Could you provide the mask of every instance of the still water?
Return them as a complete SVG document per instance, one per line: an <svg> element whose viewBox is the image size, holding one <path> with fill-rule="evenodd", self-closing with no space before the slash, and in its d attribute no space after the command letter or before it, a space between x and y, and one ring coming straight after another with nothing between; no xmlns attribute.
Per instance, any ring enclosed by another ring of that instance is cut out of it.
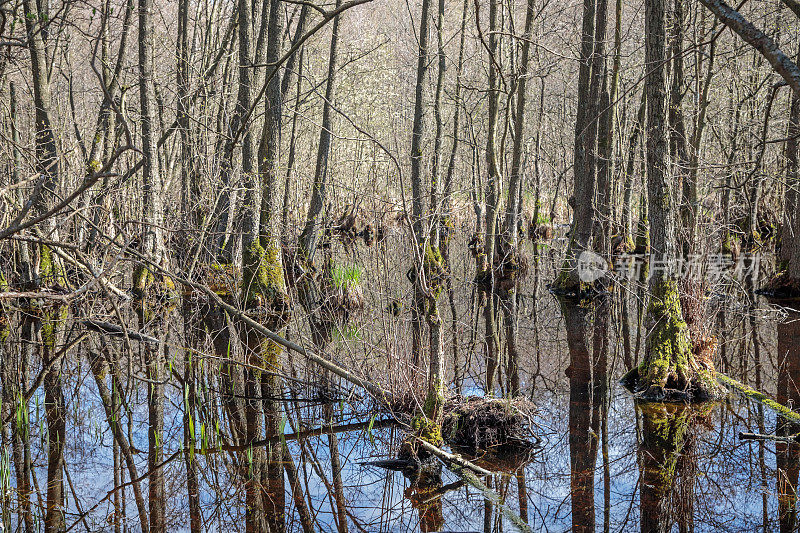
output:
<svg viewBox="0 0 800 533"><path fill-rule="evenodd" d="M475 532L516 531L519 517L531 531L793 531L797 529L795 489L800 468L800 444L740 438L740 432L767 435L800 433L758 403L732 393L725 402L692 406L677 404L638 405L617 381L636 360L643 344L640 289L624 285L601 303L586 305L558 301L543 288L548 274L537 269L519 293L520 392L534 404L533 427L542 442L526 459L473 457L473 461L495 473L481 480L503 500L503 509L441 464L414 478L367 463L397 456L405 432L387 414L343 381L329 403L300 385L319 371L295 359L289 360L282 404L281 435L261 444L283 475L268 487L271 509L267 522L276 531L342 531L387 532L424 531ZM134 497L85 356L98 341L69 355L64 374L68 418L65 454L66 522L71 531L138 531ZM800 321L798 315L749 295L733 297L710 294L715 321L707 327L720 339L715 361L718 370L764 391L789 406L800 404ZM204 444L196 451L202 519L206 531L241 531L245 509L242 487L233 473L247 451L225 446L220 419L199 417L193 428ZM183 398L177 387L168 391L163 435L169 531L187 531L189 520L183 452ZM461 367L460 394L483 395L481 352L474 332L480 313L466 283L456 288L460 310L454 364ZM406 326L392 326L379 301L362 321L369 330L333 344L353 362L373 361L377 347L388 347L391 338L408 339ZM42 529L48 446L42 395L37 391L29 400L30 451L34 492L32 503L36 529ZM147 472L147 425L146 386L125 388L124 426L138 472ZM4 446L0 463L5 523L18 528L14 478L8 432L3 432ZM219 411L219 362L209 356L198 392L201 412ZM8 340L7 350L31 350L31 364L38 364L35 352L18 331ZM387 383L403 374L403 364L380 361ZM120 359L122 374L141 372L134 359ZM494 395L504 395L504 377ZM167 360L179 370L178 357Z"/></svg>

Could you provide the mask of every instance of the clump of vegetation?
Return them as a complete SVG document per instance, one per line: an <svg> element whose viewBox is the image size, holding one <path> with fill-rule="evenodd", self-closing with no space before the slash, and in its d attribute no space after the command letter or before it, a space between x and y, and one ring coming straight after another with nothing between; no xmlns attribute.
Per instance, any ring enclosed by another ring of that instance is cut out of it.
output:
<svg viewBox="0 0 800 533"><path fill-rule="evenodd" d="M331 317L336 317L346 324L351 313L362 310L364 306L363 288L361 284L363 269L360 265L354 264L338 265L332 262L329 266L329 275L324 306Z"/></svg>
<svg viewBox="0 0 800 533"><path fill-rule="evenodd" d="M335 288L343 290L358 286L360 284L363 271L362 267L356 264L350 264L348 265L333 265L330 270L332 283Z"/></svg>
<svg viewBox="0 0 800 533"><path fill-rule="evenodd" d="M445 414L442 431L445 442L454 447L474 455L486 451L507 452L522 448L528 449L538 443L538 439L534 433L531 418L533 406L526 398L506 399L491 399L480 397L459 397L448 402L445 407Z"/></svg>

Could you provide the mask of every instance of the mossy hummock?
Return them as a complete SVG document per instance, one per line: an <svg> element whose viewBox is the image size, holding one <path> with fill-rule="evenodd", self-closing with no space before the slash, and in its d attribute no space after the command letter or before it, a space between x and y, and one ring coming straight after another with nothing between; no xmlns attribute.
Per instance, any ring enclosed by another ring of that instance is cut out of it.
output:
<svg viewBox="0 0 800 533"><path fill-rule="evenodd" d="M133 286L132 290L137 307L137 312L144 323L150 322L155 316L156 308L160 311L168 311L174 308L177 304L179 297L174 281L168 276L153 273L145 264L138 264L133 273Z"/></svg>
<svg viewBox="0 0 800 533"><path fill-rule="evenodd" d="M529 266L528 258L516 247L508 243L502 243L497 247L491 267L484 268L477 273L475 281L480 290L487 292L493 289L501 298L506 298L513 293L515 288L520 280L524 279L528 272Z"/></svg>
<svg viewBox="0 0 800 533"><path fill-rule="evenodd" d="M648 308L649 333L646 341L645 356L641 364L623 377L622 383L640 399L646 401L702 401L722 398L725 393L715 379L715 373L710 358L700 358L696 357L688 326L683 317L677 285L674 280L663 280L656 286Z"/></svg>

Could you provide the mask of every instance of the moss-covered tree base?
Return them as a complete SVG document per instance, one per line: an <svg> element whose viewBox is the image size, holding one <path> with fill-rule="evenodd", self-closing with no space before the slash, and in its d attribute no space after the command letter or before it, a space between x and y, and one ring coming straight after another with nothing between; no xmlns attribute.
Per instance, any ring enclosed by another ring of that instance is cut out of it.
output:
<svg viewBox="0 0 800 533"><path fill-rule="evenodd" d="M277 245L271 244L265 248L257 241L253 241L244 252L243 264L242 297L244 306L250 316L269 329L275 331L284 327L289 321L291 310L291 302L287 292L280 257L280 251Z"/></svg>
<svg viewBox="0 0 800 533"><path fill-rule="evenodd" d="M628 235L615 235L612 239L611 243L612 251L612 256L624 255L633 253L636 249L636 245L632 237L629 233Z"/></svg>
<svg viewBox="0 0 800 533"><path fill-rule="evenodd" d="M139 264L134 271L132 289L136 311L142 324L151 322L156 316L165 314L175 308L179 299L179 294L172 279L167 276L153 272L143 264Z"/></svg>
<svg viewBox="0 0 800 533"><path fill-rule="evenodd" d="M551 293L561 298L576 301L590 301L608 294L610 286L608 279L604 277L591 281L585 281L581 279L577 267L567 259L562 266L556 279L548 287Z"/></svg>
<svg viewBox="0 0 800 533"><path fill-rule="evenodd" d="M655 288L648 310L648 335L645 348L645 356L643 362L624 376L621 383L636 395L637 399L648 402L698 402L720 399L725 396L725 391L717 382L711 358L708 354L708 342L704 339L694 344L689 336L689 329L683 317L677 285L674 281L664 280Z"/></svg>

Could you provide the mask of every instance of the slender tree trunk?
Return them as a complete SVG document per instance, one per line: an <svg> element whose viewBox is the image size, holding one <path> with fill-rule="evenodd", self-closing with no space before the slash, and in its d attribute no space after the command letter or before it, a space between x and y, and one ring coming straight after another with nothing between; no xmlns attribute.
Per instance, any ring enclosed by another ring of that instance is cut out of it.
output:
<svg viewBox="0 0 800 533"><path fill-rule="evenodd" d="M412 130L411 156L412 216L412 230L416 256L415 267L417 272L414 283L414 293L412 305L412 360L414 365L418 365L422 357L422 320L425 296L421 284L423 280L421 271L422 256L425 251L426 233L423 217L425 200L424 195L424 179L422 173L424 121L424 93L428 70L428 53L430 6L430 0L422 0L420 16L419 42L416 75L414 114Z"/></svg>
<svg viewBox="0 0 800 533"><path fill-rule="evenodd" d="M51 366L44 377L43 382L48 441L47 496L47 506L45 518L45 532L60 532L65 530L64 457L64 450L66 443L66 408L62 385L63 359L56 351L62 340L67 310L65 306L58 305L45 310L42 325L42 360L44 365Z"/></svg>
<svg viewBox="0 0 800 533"><path fill-rule="evenodd" d="M788 277L800 287L800 175L798 162L800 155L798 136L800 136L800 94L792 93L789 125L786 146L786 170L787 174L784 204L784 216L780 247L780 259ZM797 56L800 57L800 50Z"/></svg>
<svg viewBox="0 0 800 533"><path fill-rule="evenodd" d="M139 79L142 133L141 147L144 160L142 171L143 193L143 227L142 249L155 263L162 263L165 259L162 229L163 213L163 197L157 145L157 127L154 76L154 57L153 0L139 0ZM163 459L164 386L161 381L163 361L162 347L154 348L148 345L144 348L148 379L152 380L148 388L148 467L152 472L148 483L149 499L149 522L151 531L164 531L166 527L166 495L163 469L157 467ZM137 312L141 331L147 330L153 317L153 312L147 291L154 281L154 276L144 264L140 264L134 274L134 287L137 293Z"/></svg>
<svg viewBox="0 0 800 533"><path fill-rule="evenodd" d="M778 375L776 400L782 405L797 404L800 400L800 390L798 386L800 379L800 315L792 313L777 325ZM776 442L776 471L778 494L778 515L781 533L790 533L797 530L798 518L796 506L798 485L798 475L800 471L800 448L792 443ZM776 434L783 436L793 435L800 431L800 427L779 417L777 421Z"/></svg>
<svg viewBox="0 0 800 533"><path fill-rule="evenodd" d="M622 250L631 252L636 248L633 236L633 209L632 200L637 147L642 131L642 126L645 120L646 102L646 91L643 90L635 121L632 125L630 136L628 140L628 158L624 172L623 181L622 233Z"/></svg>
<svg viewBox="0 0 800 533"><path fill-rule="evenodd" d="M597 119L591 115L593 106L590 88L596 41L595 30L596 0L584 0L578 83L578 98L575 125L573 168L573 196L570 202L573 208L572 226L566 261L563 265L555 286L565 289L580 285L576 270L576 261L581 251L588 249L590 244L594 217L594 195L595 183L594 164L591 160L596 142L596 130L591 126Z"/></svg>
<svg viewBox="0 0 800 533"><path fill-rule="evenodd" d="M608 256L610 249L612 185L611 170L611 155L613 147L613 109L607 85L608 77L605 59L605 41L608 13L607 0L598 0L596 8L595 44L592 62L592 70L590 90L590 106L589 123L586 130L587 154L586 174L595 174L595 193L593 198L596 208L593 223L598 225L594 248L604 256Z"/></svg>
<svg viewBox="0 0 800 533"><path fill-rule="evenodd" d="M520 175L526 114L528 69L529 65L530 42L535 11L535 0L529 0L527 4L524 33L520 59L518 67L516 111L514 117L514 139L512 151L512 159L503 232L503 245L498 253L502 254L501 263L509 260L518 262L518 234L522 186ZM519 395L519 373L517 339L517 291L519 280L515 278L513 290L501 301L505 326L507 357L507 372L511 396Z"/></svg>
<svg viewBox="0 0 800 533"><path fill-rule="evenodd" d="M469 0L464 0L461 19L459 52L456 70L456 77L453 101L454 105L452 121L453 127L453 140L443 186L442 205L441 209L443 216L440 229L441 240L440 247L444 267L447 273L452 273L450 257L450 241L454 232L452 217L453 176L460 135L461 91L462 87L461 78L463 73L465 34ZM459 392L463 378L459 365L458 321L451 275L446 278L446 287L451 313L451 325L453 360L454 382Z"/></svg>
<svg viewBox="0 0 800 533"><path fill-rule="evenodd" d="M304 229L300 237L300 245L306 260L312 263L323 226L325 217L326 190L328 178L328 163L331 140L331 105L335 97L337 62L337 51L340 16L334 17L329 51L328 72L326 80L326 87L322 113L322 121L317 154L316 167L312 189L312 195ZM341 4L341 0L337 0L336 5L337 9Z"/></svg>
<svg viewBox="0 0 800 533"><path fill-rule="evenodd" d="M121 424L121 414L113 409L115 402L112 397L118 391L109 392L106 382L106 377L109 373L109 365L103 356L88 352L87 356L90 369L94 378L107 420L113 436L119 447L126 464L131 480L138 480L139 476L130 444L123 431ZM149 526L147 509L139 482L132 482L132 488L139 515L139 525L142 531L146 533L149 531ZM112 372L112 385L115 378Z"/></svg>
<svg viewBox="0 0 800 533"><path fill-rule="evenodd" d="M13 394L13 407L16 413L15 419L12 425L12 437L13 443L12 452L14 461L19 521L25 532L34 532L34 525L30 499L32 491L31 478L30 435L29 410L28 402L23 393L28 387L28 368L30 357L30 352L35 345L35 323L33 318L23 313L21 317L21 346L17 371L10 390L5 392Z"/></svg>
<svg viewBox="0 0 800 533"><path fill-rule="evenodd" d="M681 196L680 200L681 240L683 253L686 257L694 247L694 236L697 190L697 185L692 179L686 129L683 110L683 98L685 81L683 53L684 29L684 17L683 0L673 0L672 20L670 42L670 54L672 59L671 88L669 95L669 110L668 114L670 151L672 155L675 180Z"/></svg>
<svg viewBox="0 0 800 533"><path fill-rule="evenodd" d="M290 235L289 224L290 191L292 182L297 178L295 165L296 147L298 137L297 124L301 99L301 93L303 73L303 62L305 47L301 47L298 56L298 68L295 100L295 104L292 116L292 123L287 164L287 171L284 186L281 225L282 237L283 245L288 244ZM288 79L288 74L284 79Z"/></svg>
<svg viewBox="0 0 800 533"><path fill-rule="evenodd" d="M42 186L33 200L34 213L41 214L45 213L50 205L55 201L60 179L57 145L52 125L52 107L47 48L44 39L46 33L40 25L46 25L47 15L38 4L34 5L33 0L23 0L29 54L31 61L35 114L35 140L36 168L42 177ZM59 274L59 265L50 261L52 255L47 246L41 245L39 249L39 270L35 273L34 280L36 284L56 285L64 282ZM56 227L50 219L46 226L50 238L57 240Z"/></svg>
<svg viewBox="0 0 800 533"><path fill-rule="evenodd" d="M498 1L489 0L489 22L488 51L489 55L488 92L488 117L486 151L485 155L487 167L484 251L482 270L486 288L487 300L484 309L486 353L486 391L489 396L493 393L496 369L499 363L499 352L500 346L497 329L495 283L495 275L493 263L497 238L498 212L502 183L496 137L499 108L499 86L497 65L498 39Z"/></svg>

